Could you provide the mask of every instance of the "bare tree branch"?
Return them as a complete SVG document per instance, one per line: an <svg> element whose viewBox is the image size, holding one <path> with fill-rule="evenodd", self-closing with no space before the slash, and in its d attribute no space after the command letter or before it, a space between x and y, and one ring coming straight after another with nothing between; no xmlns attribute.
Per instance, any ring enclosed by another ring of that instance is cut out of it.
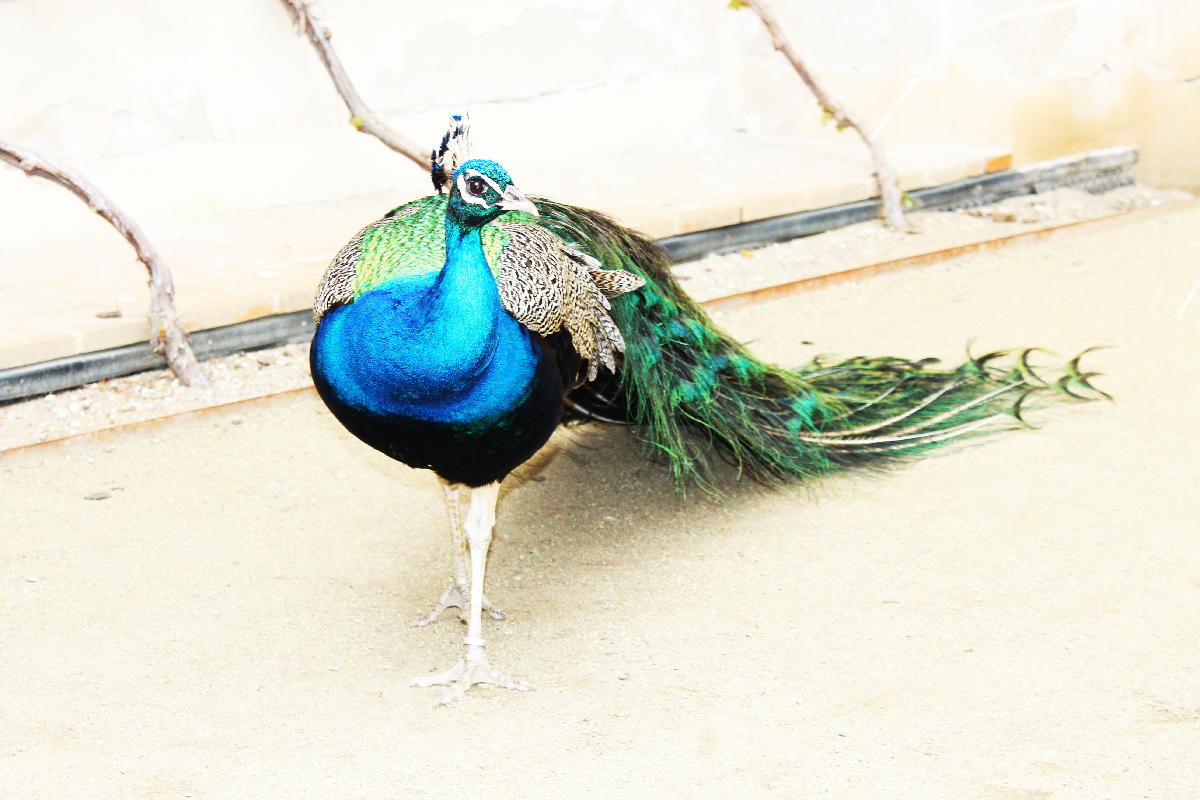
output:
<svg viewBox="0 0 1200 800"><path fill-rule="evenodd" d="M281 0L290 12L296 25L303 30L309 40L317 50L337 90L351 113L351 123L357 130L373 135L391 149L407 157L424 170L429 170L429 154L390 128L374 114L357 93L331 45L332 33L322 19L318 7L309 0Z"/></svg>
<svg viewBox="0 0 1200 800"><path fill-rule="evenodd" d="M0 138L0 159L20 169L29 176L44 178L66 188L86 203L89 208L113 225L134 248L138 257L149 271L151 296L149 315L155 351L163 355L174 373L185 385L197 388L207 388L210 384L201 371L187 340L187 334L174 303L174 285L170 271L138 225L113 204L105 195L79 174L55 165L34 153Z"/></svg>
<svg viewBox="0 0 1200 800"><path fill-rule="evenodd" d="M839 128L851 128L858 132L870 150L882 203L882 216L888 226L897 230L910 230L909 225L902 211L902 195L894 172L881 145L870 136L861 122L855 115L831 97L815 80L803 62L788 41L778 21L763 0L734 0L730 5L736 8L748 7L758 15L770 33L774 48L785 56L811 91L824 112L832 118Z"/></svg>

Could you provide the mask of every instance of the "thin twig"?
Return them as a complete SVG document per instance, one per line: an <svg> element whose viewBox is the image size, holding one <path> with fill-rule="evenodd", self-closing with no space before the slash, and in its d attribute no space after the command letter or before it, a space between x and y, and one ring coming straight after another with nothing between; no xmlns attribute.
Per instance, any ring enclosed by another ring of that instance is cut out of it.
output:
<svg viewBox="0 0 1200 800"><path fill-rule="evenodd" d="M210 384L201 371L187 340L187 334L174 303L174 284L170 271L138 225L118 208L99 190L79 174L54 164L38 155L0 138L0 159L20 169L29 176L44 178L66 188L86 203L89 208L114 226L133 247L139 259L148 268L151 299L148 317L152 331L151 341L156 351L164 356L172 370L184 385L206 389Z"/></svg>
<svg viewBox="0 0 1200 800"><path fill-rule="evenodd" d="M429 154L389 127L373 113L358 94L345 71L331 44L332 33L323 20L316 4L307 0L281 0L290 12L296 25L301 28L318 52L338 92L351 114L351 123L358 131L371 134L391 149L407 157L424 170L429 170Z"/></svg>
<svg viewBox="0 0 1200 800"><path fill-rule="evenodd" d="M852 128L859 134L870 150L882 203L882 215L885 222L891 228L902 231L911 229L902 211L903 197L893 171L882 147L869 136L865 127L855 115L831 97L816 81L787 39L779 23L767 5L761 0L732 0L734 8L747 7L756 13L770 33L774 48L785 56L815 97L822 110L835 122L839 129Z"/></svg>

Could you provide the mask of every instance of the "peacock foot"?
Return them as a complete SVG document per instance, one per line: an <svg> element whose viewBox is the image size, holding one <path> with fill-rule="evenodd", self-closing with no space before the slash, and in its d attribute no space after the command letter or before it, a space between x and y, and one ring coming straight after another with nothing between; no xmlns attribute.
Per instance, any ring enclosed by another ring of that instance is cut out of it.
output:
<svg viewBox="0 0 1200 800"><path fill-rule="evenodd" d="M469 590L465 590L455 582L451 583L430 613L411 621L410 626L425 626L438 619L447 608L452 607L459 608L466 617L470 605L465 599L469 594ZM489 602L485 594L483 598L482 610L494 620L500 620L507 619L507 614Z"/></svg>
<svg viewBox="0 0 1200 800"><path fill-rule="evenodd" d="M488 662L486 656L480 647L480 652L472 658L461 659L449 669L436 675L417 677L410 682L410 686L423 687L442 685L449 687L438 696L435 702L437 706L444 705L463 697L472 686L482 683L519 691L528 691L536 688L528 682L511 679L495 670Z"/></svg>

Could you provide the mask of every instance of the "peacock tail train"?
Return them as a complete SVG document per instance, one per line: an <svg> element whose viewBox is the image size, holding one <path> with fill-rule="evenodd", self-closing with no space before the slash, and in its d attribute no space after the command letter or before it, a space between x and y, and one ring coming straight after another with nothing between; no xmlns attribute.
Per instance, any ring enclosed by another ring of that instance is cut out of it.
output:
<svg viewBox="0 0 1200 800"><path fill-rule="evenodd" d="M771 484L815 479L841 468L885 468L914 458L960 437L1022 425L1021 410L1026 401L1052 397L1082 401L1105 395L1087 382L1097 374L1080 372L1079 357L1069 362L1055 381L1043 380L1028 363L1032 350L987 353L950 370L931 369L936 359L914 361L890 357L855 357L835 363L820 357L796 371L765 364L717 326L671 275L667 254L652 241L598 213L536 197L541 222L571 245L596 257L606 269L622 269L645 278L644 286L612 300L613 316L625 337L626 350L617 375L584 385L569 397L573 404L600 418L618 417L633 424L640 437L665 460L679 489L693 481L711 489L713 452L758 481Z"/></svg>

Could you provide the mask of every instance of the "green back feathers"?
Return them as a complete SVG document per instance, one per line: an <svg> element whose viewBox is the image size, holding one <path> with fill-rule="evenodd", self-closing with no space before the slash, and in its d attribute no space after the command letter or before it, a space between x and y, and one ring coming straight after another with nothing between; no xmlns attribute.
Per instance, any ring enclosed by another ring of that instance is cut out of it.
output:
<svg viewBox="0 0 1200 800"><path fill-rule="evenodd" d="M445 195L433 195L413 201L397 208L366 230L359 246L359 254L355 267L355 298L392 280L440 270L445 261L444 222L447 199Z"/></svg>
<svg viewBox="0 0 1200 800"><path fill-rule="evenodd" d="M355 268L354 293L355 298L392 280L439 272L445 263L445 218L448 195L431 195L400 206L364 231ZM506 213L480 230L485 255L494 274L498 274L499 255L512 237L498 225L503 222L530 221L536 219L530 215L515 211Z"/></svg>

